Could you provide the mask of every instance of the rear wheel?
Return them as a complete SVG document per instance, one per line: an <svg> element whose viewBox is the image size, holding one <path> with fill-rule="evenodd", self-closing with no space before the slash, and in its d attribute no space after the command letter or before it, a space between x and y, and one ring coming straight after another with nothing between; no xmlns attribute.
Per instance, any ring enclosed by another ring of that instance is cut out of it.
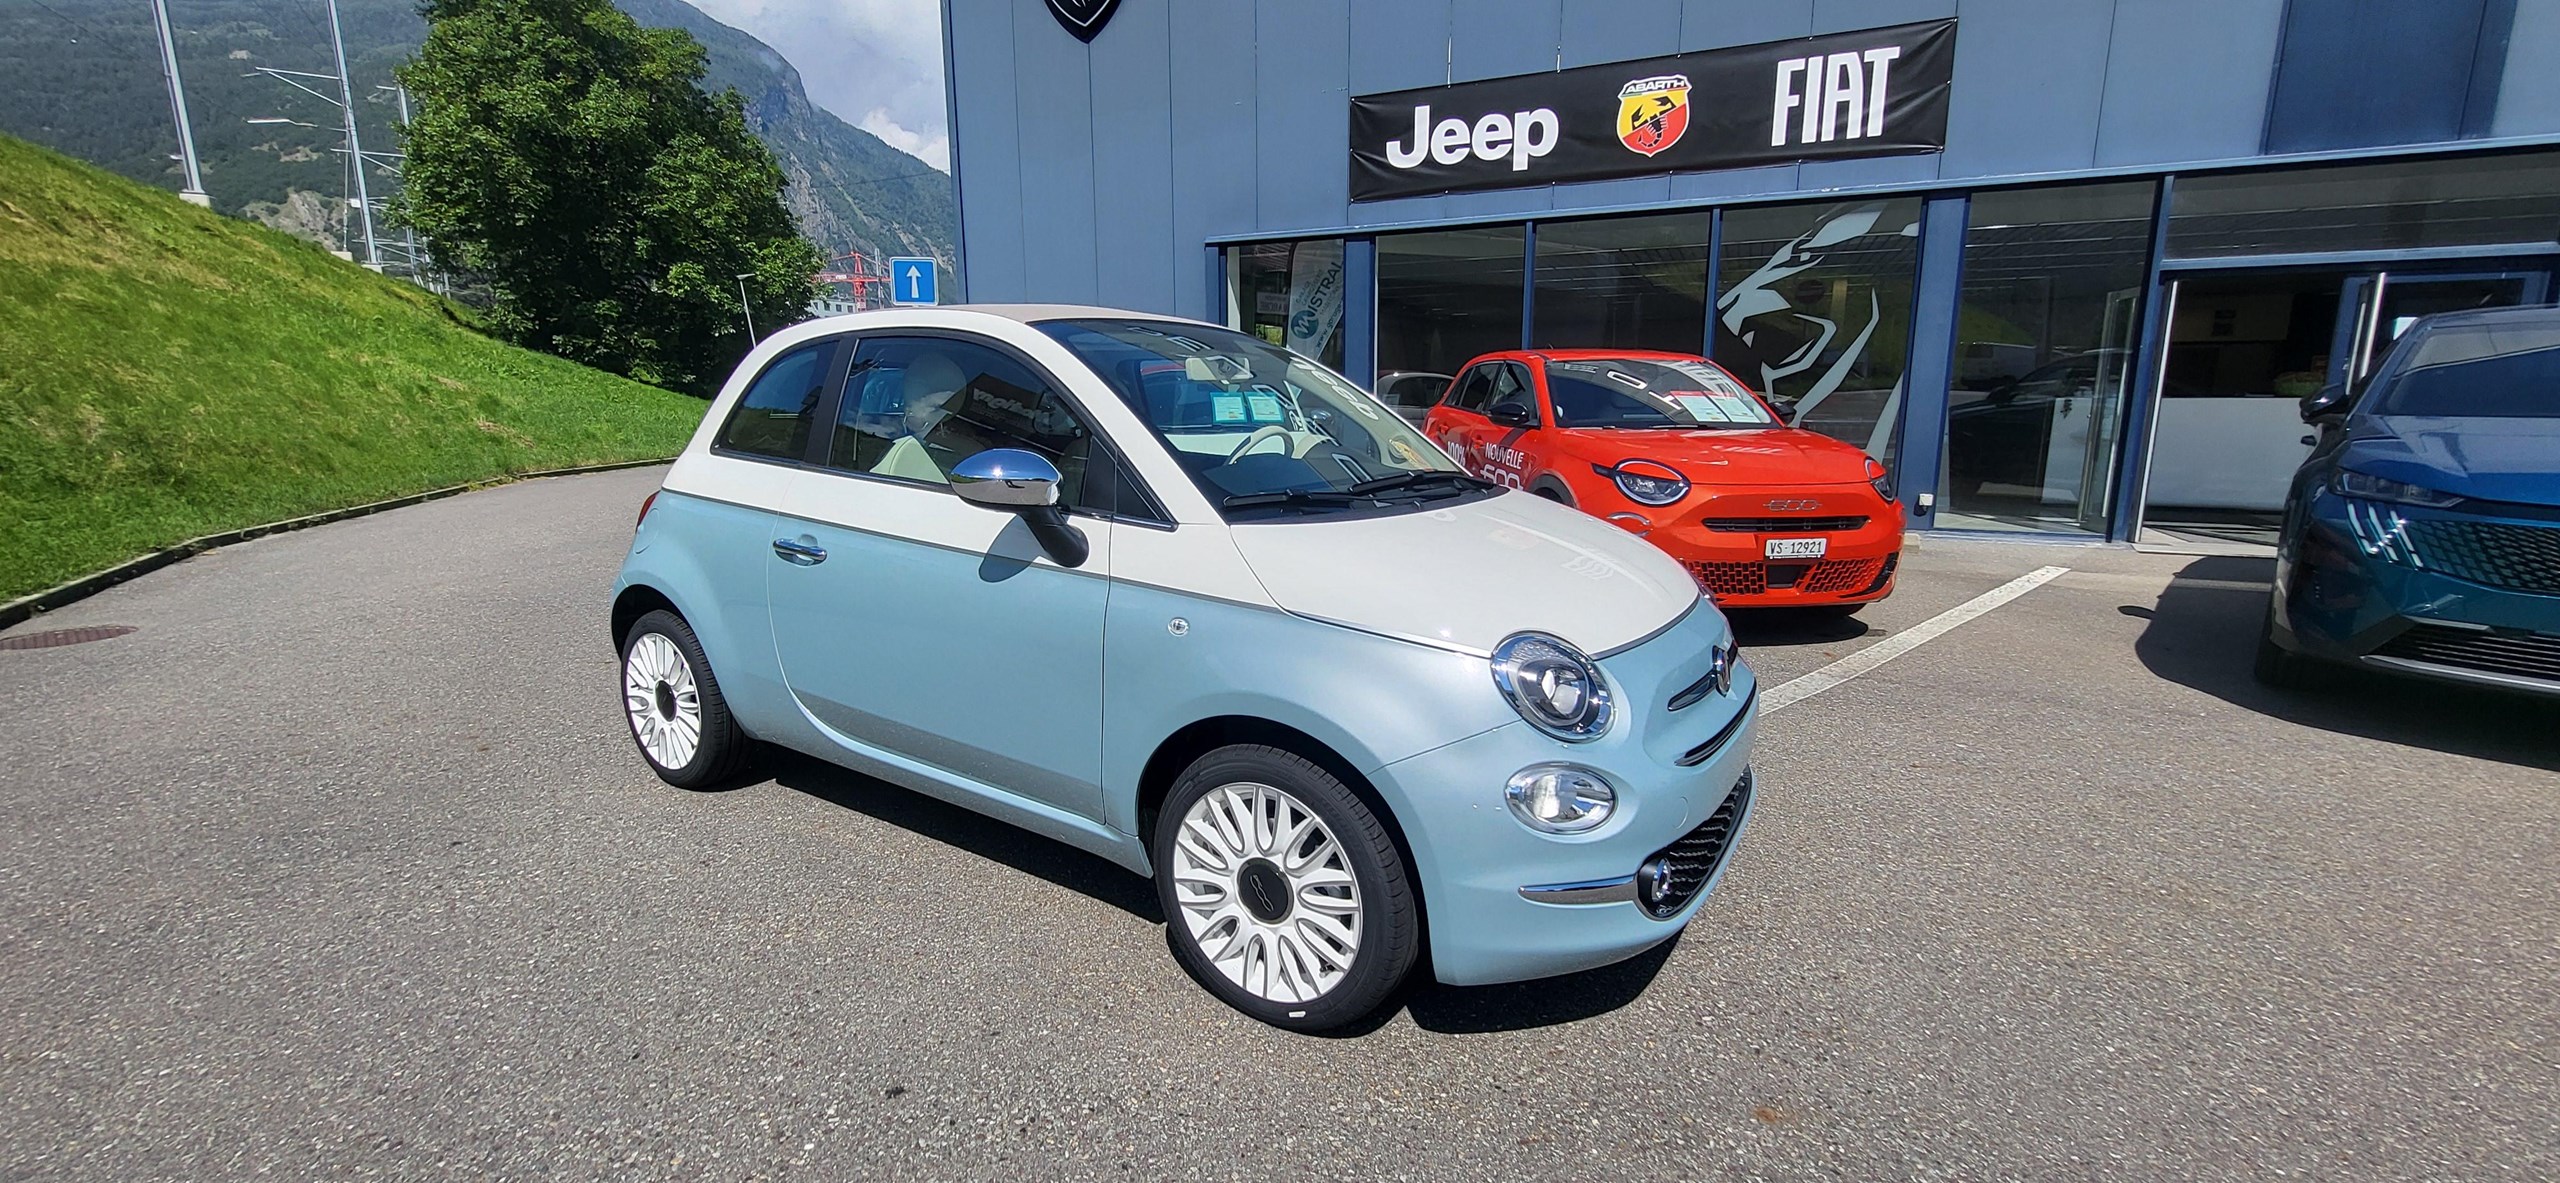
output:
<svg viewBox="0 0 2560 1183"><path fill-rule="evenodd" d="M731 716L695 634L681 617L663 609L641 616L623 640L623 686L626 721L643 757L662 780L681 788L698 789L716 786L742 773L751 761L751 743Z"/></svg>
<svg viewBox="0 0 2560 1183"><path fill-rule="evenodd" d="M1390 1000L1417 960L1421 937L1419 912L1403 859L1382 821L1340 779L1293 753L1265 746L1237 745L1210 751L1182 774L1159 812L1152 841L1157 881L1173 950L1188 970L1222 1000L1258 1020L1287 1029L1312 1032L1344 1026L1374 1014Z"/></svg>

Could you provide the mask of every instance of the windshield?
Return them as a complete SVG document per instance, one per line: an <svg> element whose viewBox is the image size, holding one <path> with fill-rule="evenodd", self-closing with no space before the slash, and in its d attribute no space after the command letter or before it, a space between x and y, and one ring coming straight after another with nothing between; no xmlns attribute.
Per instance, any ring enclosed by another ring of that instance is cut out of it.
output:
<svg viewBox="0 0 2560 1183"><path fill-rule="evenodd" d="M2560 319L2538 319L2441 327L2427 331L2414 343L2415 353L2371 409L2381 415L2518 418L2560 417Z"/></svg>
<svg viewBox="0 0 2560 1183"><path fill-rule="evenodd" d="M1549 396L1558 426L1569 428L1626 428L1737 429L1767 427L1776 423L1765 407L1736 380L1705 361L1602 359L1546 362Z"/></svg>
<svg viewBox="0 0 2560 1183"><path fill-rule="evenodd" d="M1377 400L1314 362L1239 332L1188 323L1133 320L1075 320L1037 325L1079 357L1158 433L1201 490L1229 516L1318 514L1414 505L1493 491L1494 486L1463 475L1452 461Z"/></svg>

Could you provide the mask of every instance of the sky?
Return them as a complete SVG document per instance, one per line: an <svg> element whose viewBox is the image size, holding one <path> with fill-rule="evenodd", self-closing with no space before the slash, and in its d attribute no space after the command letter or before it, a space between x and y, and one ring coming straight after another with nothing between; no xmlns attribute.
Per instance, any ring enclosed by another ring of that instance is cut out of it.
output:
<svg viewBox="0 0 2560 1183"><path fill-rule="evenodd" d="M812 102L947 173L949 154L939 0L689 0L713 18L751 34L779 52L797 68Z"/></svg>

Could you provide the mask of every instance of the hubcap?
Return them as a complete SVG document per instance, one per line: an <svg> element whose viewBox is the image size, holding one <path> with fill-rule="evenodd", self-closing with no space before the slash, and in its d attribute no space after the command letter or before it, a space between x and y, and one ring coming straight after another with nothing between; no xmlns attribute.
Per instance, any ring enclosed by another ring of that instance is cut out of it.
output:
<svg viewBox="0 0 2560 1183"><path fill-rule="evenodd" d="M702 708L694 674L679 647L664 634L648 633L634 642L625 662L626 711L634 734L648 758L659 767L671 771L688 766L699 746L702 729Z"/></svg>
<svg viewBox="0 0 2560 1183"><path fill-rule="evenodd" d="M1303 1003L1321 997L1340 983L1356 960L1363 929L1361 897L1344 848L1312 810L1287 792L1264 784L1239 783L1219 787L1204 795L1184 814L1174 847L1171 870L1181 923L1220 974L1250 993L1272 1002Z"/></svg>

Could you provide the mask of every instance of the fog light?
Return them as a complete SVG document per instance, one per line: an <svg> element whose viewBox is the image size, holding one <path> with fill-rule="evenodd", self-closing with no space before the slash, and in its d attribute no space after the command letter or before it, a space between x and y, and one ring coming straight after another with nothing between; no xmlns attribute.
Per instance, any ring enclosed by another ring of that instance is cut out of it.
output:
<svg viewBox="0 0 2560 1183"><path fill-rule="evenodd" d="M1648 911L1659 912L1671 892L1673 871L1669 861L1662 857L1655 857L1641 865L1636 876L1636 884L1641 902Z"/></svg>
<svg viewBox="0 0 2560 1183"><path fill-rule="evenodd" d="M1597 771L1572 764L1541 764L1521 770L1510 779L1505 790L1506 803L1522 824L1544 833L1567 834L1591 831L1604 823L1613 814L1617 795L1612 785Z"/></svg>

